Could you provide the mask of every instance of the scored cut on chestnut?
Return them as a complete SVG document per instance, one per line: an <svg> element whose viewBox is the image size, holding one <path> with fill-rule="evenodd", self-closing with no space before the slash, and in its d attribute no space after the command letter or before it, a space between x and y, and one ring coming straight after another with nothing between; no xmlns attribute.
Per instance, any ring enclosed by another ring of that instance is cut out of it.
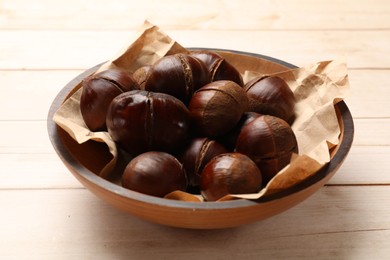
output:
<svg viewBox="0 0 390 260"><path fill-rule="evenodd" d="M151 65L147 65L139 68L134 72L132 76L139 86L139 89L144 90L145 90L145 83L148 76L151 70Z"/></svg>
<svg viewBox="0 0 390 260"><path fill-rule="evenodd" d="M279 77L273 76L261 76L251 80L245 85L244 90L246 91L249 101L249 111L251 111L266 115L272 115L281 118L290 124L294 121L295 115L294 109L296 101L295 100L294 94L288 85L284 80Z"/></svg>
<svg viewBox="0 0 390 260"><path fill-rule="evenodd" d="M145 194L159 197L163 197L169 193L178 190L185 191L187 184L186 177L181 164L174 156L164 152L151 151L139 155L131 160L125 169L122 178L122 187Z"/></svg>
<svg viewBox="0 0 390 260"><path fill-rule="evenodd" d="M247 108L248 104L248 100L246 95L242 88L233 81L221 80L219 81L215 81L208 84L196 91L191 99L188 107L190 112L191 122L199 135L210 137L215 137L224 134L234 127L241 117L241 116Z"/></svg>
<svg viewBox="0 0 390 260"><path fill-rule="evenodd" d="M123 149L133 155L137 155L144 152L153 150L171 152L177 150L186 143L189 133L189 112L186 106L178 99L168 94L150 92L142 90L136 90L123 93L113 99L110 105L107 115L107 128L114 141L120 145Z"/></svg>
<svg viewBox="0 0 390 260"><path fill-rule="evenodd" d="M169 55L161 58L153 64L147 77L144 86L144 90L169 94L181 100L183 103L188 104L188 102L191 98L193 92L210 82L210 75L208 70L204 63L197 59L187 54L177 54L173 55Z"/></svg>
<svg viewBox="0 0 390 260"><path fill-rule="evenodd" d="M238 70L224 58L219 54L215 52L206 50L200 50L198 51L194 51L190 52L190 55L197 58L203 62L207 67L210 72L211 77L211 81L225 80L229 80L234 82L243 87L244 86L242 77Z"/></svg>
<svg viewBox="0 0 390 260"><path fill-rule="evenodd" d="M254 161L259 168L263 176L263 180L264 184L268 183L279 171L289 164L293 153L298 153L298 147L296 137L289 124L283 120L277 117L268 115L264 115L259 117L242 127L241 131L237 139L235 151L246 155Z"/></svg>
<svg viewBox="0 0 390 260"><path fill-rule="evenodd" d="M219 137L218 136L218 141L220 141L225 147L231 151L233 151L235 148L236 143L238 136L240 133L243 126L253 121L253 120L262 115L255 112L244 112L239 121L230 131L223 135Z"/></svg>
<svg viewBox="0 0 390 260"><path fill-rule="evenodd" d="M214 157L205 167L200 177L200 183L201 195L208 201L215 201L220 199L226 195L233 194L247 194L259 192L262 186L262 176L261 172L254 162L247 156L240 153L226 153Z"/></svg>
<svg viewBox="0 0 390 260"><path fill-rule="evenodd" d="M180 160L182 163L185 170L187 176L188 184L189 185L194 187L199 185L200 176L203 169L206 164L213 158L218 155L223 153L227 153L228 151L225 147L216 141L205 137L193 138L182 154Z"/></svg>
<svg viewBox="0 0 390 260"><path fill-rule="evenodd" d="M91 131L106 131L106 116L108 108L113 98L124 92L138 89L138 85L132 77L124 71L117 69L109 69L104 71L99 72L88 77L82 81L82 91L80 99L80 108L81 114L86 125Z"/></svg>

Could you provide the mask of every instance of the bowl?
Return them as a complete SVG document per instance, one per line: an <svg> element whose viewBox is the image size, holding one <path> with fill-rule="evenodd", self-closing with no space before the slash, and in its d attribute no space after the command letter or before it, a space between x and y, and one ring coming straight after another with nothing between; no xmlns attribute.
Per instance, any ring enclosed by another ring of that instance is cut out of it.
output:
<svg viewBox="0 0 390 260"><path fill-rule="evenodd" d="M65 100L76 91L76 87L83 79L97 70L100 64L87 70L69 82L58 94L50 107L47 123L49 137L54 148L60 158L73 175L89 190L98 197L115 207L130 214L151 222L169 226L197 229L212 229L234 227L266 219L287 210L306 199L327 183L340 167L347 155L352 144L354 129L352 117L346 104L343 100L335 105L341 132L339 143L331 152L331 161L315 174L296 185L282 191L253 200L240 199L228 201L214 202L188 202L155 197L132 191L99 177L96 173L95 166L100 159L85 152L84 145L79 145L63 130L53 121L53 115ZM296 68L296 66L274 58L258 54L218 49L210 49L219 53L239 69L243 67L248 70L256 71L260 69L266 73L280 72L287 69ZM97 149L102 149L98 144L92 144Z"/></svg>

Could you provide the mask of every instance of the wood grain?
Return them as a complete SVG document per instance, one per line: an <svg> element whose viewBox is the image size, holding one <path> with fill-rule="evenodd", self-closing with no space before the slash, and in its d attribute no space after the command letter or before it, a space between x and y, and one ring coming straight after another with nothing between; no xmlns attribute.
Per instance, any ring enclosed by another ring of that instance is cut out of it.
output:
<svg viewBox="0 0 390 260"><path fill-rule="evenodd" d="M111 208L84 189L26 190L0 190L0 207L9 207L10 202L14 206L2 214L2 221L10 224L2 226L2 235L8 238L0 244L0 252L3 257L22 257L26 255L33 258L74 258L72 257L111 259L133 258L138 259L154 259L158 257L167 257L171 259L198 258L205 255L213 259L246 259L263 258L282 259L286 256L290 258L321 259L331 258L375 259L379 256L389 254L388 242L387 238L390 234L390 224L385 205L390 204L390 188L383 187L327 187L322 189L312 197L294 208L271 219L238 228L221 230L191 230L170 228L145 222ZM16 243L22 250L11 250ZM318 204L323 205L320 211ZM27 219L25 213L30 212Z"/></svg>
<svg viewBox="0 0 390 260"><path fill-rule="evenodd" d="M390 238L389 205L390 110L388 104L390 77L389 78L390 6L387 0L342 1L338 0L320 1L296 0L253 1L249 0L235 1L224 0L214 1L199 0L138 1L114 0L109 2L88 0L49 1L3 0L0 4L0 122L0 189L0 231L4 239L0 242L0 259L19 259L98 258L105 259L154 259L163 257L171 259L198 259L205 256L215 259L390 259L388 243ZM354 144L345 162L327 185L310 198L296 207L271 219L239 228L214 231L192 231L165 227L145 222L111 208L84 189L59 160L47 138L46 119L48 107L58 91L71 79L84 70L110 58L133 39L135 32L146 18L158 25L184 46L193 46L226 48L259 53L279 58L300 66L317 61L345 57L348 65L351 91L346 101L354 118L356 130Z"/></svg>
<svg viewBox="0 0 390 260"><path fill-rule="evenodd" d="M230 49L257 53L278 58L299 66L303 66L323 60L330 60L340 57L346 57L349 68L369 68L386 69L390 68L390 60L382 58L384 54L388 52L389 48L387 44L390 40L390 31L384 30L338 30L334 31L290 30L226 30L222 31L202 30L165 30L169 36L184 46L189 47L201 47ZM0 62L0 69L85 69L89 68L113 57L124 47L129 45L136 35L134 30L108 30L100 31L88 30L84 31L62 30L0 30L0 37L2 41L0 48L2 55ZM27 40L30 48L24 48ZM254 43L253 38L259 41Z"/></svg>
<svg viewBox="0 0 390 260"><path fill-rule="evenodd" d="M299 29L312 30L325 29L329 30L348 29L389 29L389 25L385 22L390 12L390 8L386 0L375 1L375 4L367 0L359 1L359 4L352 4L348 1L333 0L316 2L305 0L298 0L288 1L278 0L274 1L248 0L235 1L223 0L218 1L194 0L179 2L172 0L165 1L161 4L157 1L128 1L114 0L108 5L104 2L89 0L80 1L74 0L61 2L45 1L33 2L25 0L2 1L0 14L1 28L21 29L25 28L40 29L121 29L137 29L142 22L147 19L168 29L203 30L201 29L222 30L230 29L239 30L281 30L288 29L292 30ZM115 14L114 20L111 14Z"/></svg>

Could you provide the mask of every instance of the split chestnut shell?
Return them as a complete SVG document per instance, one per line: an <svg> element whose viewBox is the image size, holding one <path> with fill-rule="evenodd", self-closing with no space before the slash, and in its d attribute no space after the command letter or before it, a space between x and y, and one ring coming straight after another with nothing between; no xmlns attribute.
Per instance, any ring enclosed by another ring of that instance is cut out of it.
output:
<svg viewBox="0 0 390 260"><path fill-rule="evenodd" d="M188 110L182 102L174 97L163 93L156 93L140 90L136 90L121 94L112 101L107 114L107 128L114 141L131 154L135 155L152 150L172 152L179 148L187 141L189 124L189 114Z"/></svg>

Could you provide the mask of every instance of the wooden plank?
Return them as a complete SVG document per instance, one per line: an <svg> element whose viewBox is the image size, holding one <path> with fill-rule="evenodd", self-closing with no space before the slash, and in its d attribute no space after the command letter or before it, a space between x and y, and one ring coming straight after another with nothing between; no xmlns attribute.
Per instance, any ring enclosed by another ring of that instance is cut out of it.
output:
<svg viewBox="0 0 390 260"><path fill-rule="evenodd" d="M367 0L361 1L357 4L352 4L348 1L340 1L336 0L316 2L304 0L284 1L280 0L274 1L253 1L249 0L233 1L224 0L220 1L192 0L179 3L173 0L165 1L137 1L113 0L110 4L88 0L83 1L71 0L64 2L56 2L45 0L32 1L22 0L14 0L10 1L2 1L0 5L0 27L7 29L33 28L46 29L129 29L136 29L146 18L168 29L240 29L245 28L250 30L305 29L354 29L358 28L373 29L389 29L389 20L390 8L386 0L372 2Z"/></svg>
<svg viewBox="0 0 390 260"><path fill-rule="evenodd" d="M0 110L0 120L45 120L52 101L59 91L72 79L82 72L81 70L35 71L24 70L20 71L0 71L0 82L2 82L0 89L0 103L3 109ZM350 86L351 90L346 100L347 104L355 118L377 117L381 118L390 117L390 111L388 101L390 94L390 83L389 70L353 70L349 70ZM41 99L44 94L45 98Z"/></svg>
<svg viewBox="0 0 390 260"><path fill-rule="evenodd" d="M0 89L0 103L2 108L0 111L0 120L46 120L49 109L52 102L61 89L71 80L82 72L77 70L47 71L0 71L0 80L1 84Z"/></svg>
<svg viewBox="0 0 390 260"><path fill-rule="evenodd" d="M371 119L368 118L364 119L354 119L355 128L354 145L364 145L364 146L368 145L389 146L390 144L390 118L380 119Z"/></svg>
<svg viewBox="0 0 390 260"><path fill-rule="evenodd" d="M384 53L389 53L390 30L378 31L362 30L342 31L309 31L305 30L289 31L284 30L272 31L217 31L201 30L197 31L175 30L166 30L168 34L184 46L193 47L204 47L230 49L258 53L281 59L297 65L302 66L323 60L330 60L342 56L347 57L348 68L390 68L390 59ZM0 35L1 40L0 49L2 56L0 63L0 70L11 69L86 69L113 57L125 46L129 45L134 39L136 32L127 30L95 31L68 31L1 30Z"/></svg>
<svg viewBox="0 0 390 260"><path fill-rule="evenodd" d="M198 259L206 253L208 257L214 259L258 259L262 257L269 259L378 259L378 255L384 259L390 255L388 244L390 233L389 208L384 206L390 204L390 186L378 187L329 187L322 189L303 203L281 214L267 220L242 227L222 230L191 230L171 228L148 223L118 211L98 199L86 190L81 189L65 190L0 190L0 206L3 210L0 216L0 231L5 238L0 245L0 257L17 259L34 258L44 259L63 258L84 258L119 259L123 258L146 259L154 259L163 257L171 259Z"/></svg>
<svg viewBox="0 0 390 260"><path fill-rule="evenodd" d="M365 185L386 184L390 184L390 160L389 162L390 154L390 146L361 146L353 145L343 164L333 178L329 181L328 185Z"/></svg>
<svg viewBox="0 0 390 260"><path fill-rule="evenodd" d="M81 188L82 186L64 165L55 152L48 154L0 154L0 166L1 164L0 178L2 181L0 184L0 189L43 189L66 188Z"/></svg>
<svg viewBox="0 0 390 260"><path fill-rule="evenodd" d="M354 69L348 71L350 84L350 92L348 96L345 100L354 118L371 118L376 117L381 118L390 117L390 108L388 98L390 95L390 70L352 70Z"/></svg>
<svg viewBox="0 0 390 260"><path fill-rule="evenodd" d="M54 151L49 139L47 132L46 121L0 121L0 134L3 138L0 139L0 155L4 153L9 154L44 154L53 153Z"/></svg>

